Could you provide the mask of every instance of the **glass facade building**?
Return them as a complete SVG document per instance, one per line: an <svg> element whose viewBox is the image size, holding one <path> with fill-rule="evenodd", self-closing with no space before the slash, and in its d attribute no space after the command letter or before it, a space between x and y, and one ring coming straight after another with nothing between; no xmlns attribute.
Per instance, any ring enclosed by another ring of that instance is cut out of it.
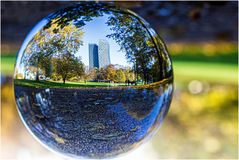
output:
<svg viewBox="0 0 239 160"><path fill-rule="evenodd" d="M110 50L108 41L101 39L99 41L98 55L99 57L99 68L102 68L109 65L110 63Z"/></svg>
<svg viewBox="0 0 239 160"><path fill-rule="evenodd" d="M99 68L98 52L98 46L95 44L89 44L89 69L95 68Z"/></svg>

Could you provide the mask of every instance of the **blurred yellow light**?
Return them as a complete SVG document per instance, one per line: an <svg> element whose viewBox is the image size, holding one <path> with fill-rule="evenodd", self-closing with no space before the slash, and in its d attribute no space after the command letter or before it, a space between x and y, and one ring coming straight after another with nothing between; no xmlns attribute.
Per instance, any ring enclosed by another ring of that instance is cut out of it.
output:
<svg viewBox="0 0 239 160"><path fill-rule="evenodd" d="M209 152L214 153L221 149L221 144L219 140L214 137L209 136L211 137L206 137L206 139L204 141L204 146L205 150Z"/></svg>
<svg viewBox="0 0 239 160"><path fill-rule="evenodd" d="M198 81L199 80L194 80L190 82L188 86L188 88L190 92L190 93L195 94L201 93L203 89L203 85L202 82Z"/></svg>

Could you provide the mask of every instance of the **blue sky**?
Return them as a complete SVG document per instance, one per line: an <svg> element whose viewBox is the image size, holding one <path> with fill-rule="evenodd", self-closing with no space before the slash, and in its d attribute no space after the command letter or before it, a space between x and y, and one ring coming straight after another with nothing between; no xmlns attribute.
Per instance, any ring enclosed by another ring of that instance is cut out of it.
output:
<svg viewBox="0 0 239 160"><path fill-rule="evenodd" d="M89 55L88 44L90 43L94 43L98 45L99 38L100 39L104 39L108 41L110 46L110 56L111 64L118 64L126 66L129 66L125 57L125 53L121 51L118 50L120 50L120 46L111 38L107 38L106 35L113 33L107 25L105 24L107 20L108 16L104 15L106 16L101 17L93 18L93 20L89 22L88 21L84 27L83 26L83 31L85 32L83 36L83 46L81 46L78 54L77 55L77 56L81 56L83 63L88 66L89 64Z"/></svg>

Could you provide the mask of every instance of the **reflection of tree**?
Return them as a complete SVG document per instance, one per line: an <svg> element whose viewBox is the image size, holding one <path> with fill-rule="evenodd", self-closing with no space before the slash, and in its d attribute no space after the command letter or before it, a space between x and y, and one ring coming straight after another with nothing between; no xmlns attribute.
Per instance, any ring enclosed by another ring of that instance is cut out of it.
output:
<svg viewBox="0 0 239 160"><path fill-rule="evenodd" d="M80 59L76 58L74 55L69 52L68 52L64 54L59 55L61 56L56 59L56 73L62 77L63 82L64 84L66 80L77 75L78 76L83 76L84 72L84 66Z"/></svg>
<svg viewBox="0 0 239 160"><path fill-rule="evenodd" d="M110 81L114 81L115 76L116 74L116 70L114 66L114 65L111 64L107 66L105 70L106 78L106 80Z"/></svg>
<svg viewBox="0 0 239 160"><path fill-rule="evenodd" d="M54 13L47 17L47 18L49 21L49 22L45 27L45 29L49 28L55 23L57 23L60 28L63 28L72 22L79 28L83 27L85 24L85 23L90 21L95 17L99 17L103 16L104 13L109 13L109 11L104 4L100 3L90 2L83 3L85 2L81 2L80 4L76 4L60 10ZM57 21L55 22L51 19L57 19ZM58 30L56 29L55 31L57 32Z"/></svg>
<svg viewBox="0 0 239 160"><path fill-rule="evenodd" d="M123 69L119 69L115 71L117 72L116 73L114 78L115 82L121 82L121 83L126 81L126 77L124 72Z"/></svg>
<svg viewBox="0 0 239 160"><path fill-rule="evenodd" d="M46 27L46 28L52 25L51 18L56 18L59 26L63 28L72 22L78 27L84 26L87 22L91 21L95 17L100 17L105 15L109 15L108 21L106 23L114 33L107 35L107 37L115 40L120 46L122 50L126 51L126 57L128 61L134 63L135 77L138 78L143 79L146 84L153 81L157 81L167 77L168 70L172 68L168 68L170 61L165 52L167 52L162 42L154 32L149 29L142 19L136 16L132 13L125 10L119 10L114 7L99 3L89 2L91 3L81 3L61 10L55 13L48 17L50 21ZM104 77L102 72L99 76L99 80ZM111 80L106 75L105 79ZM171 72L168 74L171 75Z"/></svg>
<svg viewBox="0 0 239 160"><path fill-rule="evenodd" d="M135 81L135 79L134 74L130 68L117 68L115 65L111 64L105 67L99 68L101 69L95 68L91 69L84 74L83 76L85 81L103 81L112 82L121 83L125 83L126 79L131 81Z"/></svg>
<svg viewBox="0 0 239 160"><path fill-rule="evenodd" d="M162 60L158 51L155 42L152 37L147 28L142 21L142 20L130 14L114 12L108 19L107 24L114 33L106 36L112 38L121 46L121 50L126 50L126 57L128 61L134 63L135 72L141 76L143 80L147 83L150 81L157 81L163 77L163 70L161 66ZM157 72L156 79L149 73Z"/></svg>
<svg viewBox="0 0 239 160"><path fill-rule="evenodd" d="M58 57L57 62L64 64L64 60L59 60L59 58L64 58L68 57L69 58L74 59L74 54L78 51L79 47L83 44L82 40L83 32L82 30L78 28L73 24L72 23L68 25L63 28L60 28L57 23L57 19L54 20L55 23L49 28L40 30L33 38L27 47L23 60L25 65L35 66L36 68L36 78L37 82L39 79L39 69L44 70L45 76L50 77L52 73L51 73L53 69L52 68L52 58L54 57ZM68 67L64 66L65 67L61 67L61 69L68 69ZM64 75L63 78L62 76L63 80L68 77ZM63 71L61 73L65 73L69 71ZM75 64L78 65L82 65L80 64ZM68 56L71 55L71 57ZM71 64L70 61L69 64ZM56 32L57 29L57 34ZM56 72L59 73L61 72Z"/></svg>
<svg viewBox="0 0 239 160"><path fill-rule="evenodd" d="M96 76L97 80L106 80L107 76L106 74L106 70L103 68L101 68L97 70L97 78Z"/></svg>
<svg viewBox="0 0 239 160"><path fill-rule="evenodd" d="M135 75L131 69L127 68L126 70L125 68L125 72L124 70L126 80L133 81L135 81L136 77L135 79Z"/></svg>
<svg viewBox="0 0 239 160"><path fill-rule="evenodd" d="M55 37L51 37L50 33L47 31L38 32L31 41L27 48L25 52L24 59L23 59L25 64L31 66L35 66L36 68L36 79L38 82L39 78L39 68L44 69L45 69L45 73L46 71L47 75L50 67L50 63L47 63L52 55L54 50L54 48L60 40Z"/></svg>
<svg viewBox="0 0 239 160"><path fill-rule="evenodd" d="M91 69L85 72L85 75L84 73L83 78L86 84L86 81L91 80L96 80L97 72L97 68L92 68L94 69Z"/></svg>

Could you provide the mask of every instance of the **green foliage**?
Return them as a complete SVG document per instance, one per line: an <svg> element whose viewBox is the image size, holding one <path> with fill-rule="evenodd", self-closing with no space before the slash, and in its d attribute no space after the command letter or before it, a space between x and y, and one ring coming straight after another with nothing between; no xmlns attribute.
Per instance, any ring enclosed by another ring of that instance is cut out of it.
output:
<svg viewBox="0 0 239 160"><path fill-rule="evenodd" d="M106 70L103 68L101 68L97 70L97 80L106 80L107 76Z"/></svg>
<svg viewBox="0 0 239 160"><path fill-rule="evenodd" d="M87 74L85 74L89 77L94 78L91 80L100 81L106 81L120 83L125 83L126 80L135 81L135 77L134 74L131 69L125 69L121 68L117 69L114 65L111 64L104 68L89 70L91 71Z"/></svg>
<svg viewBox="0 0 239 160"><path fill-rule="evenodd" d="M62 76L63 82L68 78L74 76L73 74L80 76L82 73L83 66L82 66L81 62L77 63L77 59L73 55L78 51L80 46L83 45L82 38L84 32L73 24L72 23L68 25L63 28L59 28L58 23L53 23L51 27L47 29L43 29L38 32L33 38L28 45L24 53L23 62L27 68L32 69L28 66L33 66L37 69L30 72L36 72L36 80L39 80L39 72L41 69L46 77L51 77L52 72L54 71L58 74ZM56 64L52 64L53 59L55 59ZM58 31L57 33L55 32L56 28ZM56 69L52 68L56 67ZM66 61L69 60L69 62ZM74 71L75 72L69 72ZM58 20L53 20L56 21Z"/></svg>
<svg viewBox="0 0 239 160"><path fill-rule="evenodd" d="M83 76L84 81L92 80L96 80L97 78L97 68L93 68L95 69L92 69L85 73Z"/></svg>
<svg viewBox="0 0 239 160"><path fill-rule="evenodd" d="M65 82L65 81L75 76L83 76L84 74L84 66L82 62L72 54L68 52L68 53L60 55L60 57L56 58L56 62L55 66L56 70L56 74L61 75L64 84Z"/></svg>
<svg viewBox="0 0 239 160"><path fill-rule="evenodd" d="M131 14L120 13L116 13L112 13L114 14L108 18L107 24L114 33L106 36L114 40L118 43L122 50L127 51L125 56L128 61L134 64L134 71L137 75L137 77L140 76L140 79L143 79L145 83L149 83L151 81L158 81L162 79L162 78L166 78L167 74L168 70L165 69L169 62L163 62L168 60L165 54L166 49L161 41L156 34L150 31L141 19ZM151 72L158 72L154 76L150 75ZM168 74L170 77L171 73ZM153 64L155 67L153 68Z"/></svg>
<svg viewBox="0 0 239 160"><path fill-rule="evenodd" d="M125 69L124 72L126 80L133 81L137 80L136 79L134 72L130 69L128 68L129 69Z"/></svg>
<svg viewBox="0 0 239 160"><path fill-rule="evenodd" d="M47 17L49 21L45 28L46 29L50 28L56 22L51 19L56 19L57 21L56 20L57 23L60 28L63 28L73 21L77 19L77 21L75 21L75 25L79 28L80 28L85 25L85 22L87 22L91 21L93 17L99 17L103 15L104 13L108 13L110 10L102 8L104 7L102 6L108 7L102 3L88 2L86 3L82 3L78 5L76 4L73 5L77 6L77 9L71 9L72 6L62 9ZM58 32L59 29L55 29L55 32Z"/></svg>
<svg viewBox="0 0 239 160"><path fill-rule="evenodd" d="M123 83L126 81L126 77L124 71L122 69L118 69L117 71L116 69L116 73L114 79L115 82L120 83L120 82Z"/></svg>
<svg viewBox="0 0 239 160"><path fill-rule="evenodd" d="M52 73L50 78L54 81L58 81L61 80L61 76L57 74L55 73L56 72Z"/></svg>
<svg viewBox="0 0 239 160"><path fill-rule="evenodd" d="M68 80L72 82L76 82L79 81L79 78L75 76L72 77L68 79Z"/></svg>
<svg viewBox="0 0 239 160"><path fill-rule="evenodd" d="M114 65L111 64L107 66L105 70L105 72L106 80L110 81L114 81L115 75L116 75L116 71Z"/></svg>

